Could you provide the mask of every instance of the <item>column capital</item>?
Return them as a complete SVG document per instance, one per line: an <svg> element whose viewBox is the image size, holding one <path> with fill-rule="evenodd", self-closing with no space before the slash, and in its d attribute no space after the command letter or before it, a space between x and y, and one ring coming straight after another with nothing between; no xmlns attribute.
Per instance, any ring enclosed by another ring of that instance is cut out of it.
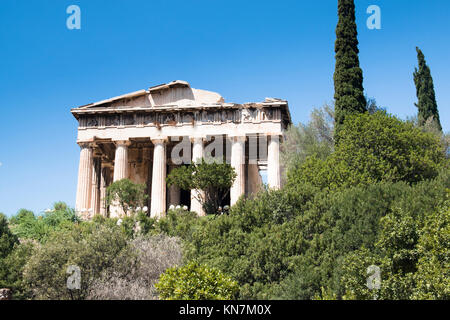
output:
<svg viewBox="0 0 450 320"><path fill-rule="evenodd" d="M93 148L95 146L93 141L77 141L77 143L80 147L80 148L84 149L82 148Z"/></svg>
<svg viewBox="0 0 450 320"><path fill-rule="evenodd" d="M283 133L279 132L265 132L267 133L263 133L267 136L281 136L279 137L283 136Z"/></svg>
<svg viewBox="0 0 450 320"><path fill-rule="evenodd" d="M119 146L127 146L131 145L131 141L127 140L117 140L112 142L114 143L116 147Z"/></svg>
<svg viewBox="0 0 450 320"><path fill-rule="evenodd" d="M206 136L190 136L189 138L191 142L191 143L198 142L204 142L206 140Z"/></svg>
<svg viewBox="0 0 450 320"><path fill-rule="evenodd" d="M156 145L159 144L163 144L167 142L168 142L168 137L164 136L159 136L161 137L150 138L151 142Z"/></svg>
<svg viewBox="0 0 450 320"><path fill-rule="evenodd" d="M245 142L247 138L245 135L228 135L228 138L233 141L238 142Z"/></svg>

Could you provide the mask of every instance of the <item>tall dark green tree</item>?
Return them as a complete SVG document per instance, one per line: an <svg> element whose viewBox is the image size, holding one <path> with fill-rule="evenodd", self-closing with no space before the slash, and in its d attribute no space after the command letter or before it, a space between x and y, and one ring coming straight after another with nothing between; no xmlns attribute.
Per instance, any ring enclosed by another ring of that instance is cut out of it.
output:
<svg viewBox="0 0 450 320"><path fill-rule="evenodd" d="M334 76L335 94L335 109L336 131L338 131L340 126L344 121L346 115L350 113L361 113L366 111L366 99L364 95L363 82L363 73L360 67L358 54L359 54L357 35L357 26L355 20L355 7L354 0L338 0L338 14L339 18L336 30L336 44L335 42L336 63Z"/></svg>
<svg viewBox="0 0 450 320"><path fill-rule="evenodd" d="M419 102L415 104L418 109L418 116L419 124L423 125L431 118L439 130L442 130L437 105L433 81L431 74L430 68L426 63L424 55L422 51L417 47L416 48L418 59L419 69L415 68L414 79L418 101Z"/></svg>

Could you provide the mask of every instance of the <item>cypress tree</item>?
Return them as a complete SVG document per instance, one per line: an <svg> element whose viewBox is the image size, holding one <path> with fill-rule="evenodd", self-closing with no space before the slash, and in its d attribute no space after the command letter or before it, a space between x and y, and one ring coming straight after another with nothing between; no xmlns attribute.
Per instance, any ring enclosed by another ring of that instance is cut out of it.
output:
<svg viewBox="0 0 450 320"><path fill-rule="evenodd" d="M418 103L415 104L418 109L418 115L419 125L423 125L432 117L433 121L438 129L442 131L437 105L433 81L431 74L430 68L426 63L424 55L420 49L416 46L417 55L418 59L419 69L415 68L414 76L414 80L416 88L416 92L418 100Z"/></svg>
<svg viewBox="0 0 450 320"><path fill-rule="evenodd" d="M359 65L359 53L357 35L357 27L355 19L355 7L354 0L338 0L338 14L339 18L336 30L335 52L336 62L334 77L335 95L334 94L335 102L336 132L339 128L339 125L343 123L346 114L366 111L366 99L364 95L362 70Z"/></svg>

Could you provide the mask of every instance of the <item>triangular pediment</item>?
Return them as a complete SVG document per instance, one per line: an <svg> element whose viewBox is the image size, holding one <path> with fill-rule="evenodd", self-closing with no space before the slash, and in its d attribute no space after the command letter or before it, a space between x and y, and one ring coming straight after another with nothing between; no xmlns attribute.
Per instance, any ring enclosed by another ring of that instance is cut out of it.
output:
<svg viewBox="0 0 450 320"><path fill-rule="evenodd" d="M176 80L169 83L151 87L145 90L141 90L111 98L85 105L75 108L80 110L106 108L143 108L169 106L177 106L181 107L186 106L197 106L224 103L223 97L219 94L215 92L204 90L191 88L188 82L179 80Z"/></svg>

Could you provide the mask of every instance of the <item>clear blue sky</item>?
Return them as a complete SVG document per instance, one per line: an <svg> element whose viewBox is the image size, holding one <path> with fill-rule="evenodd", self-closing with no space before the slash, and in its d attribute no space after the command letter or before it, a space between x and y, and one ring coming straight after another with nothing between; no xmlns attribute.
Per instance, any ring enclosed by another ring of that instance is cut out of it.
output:
<svg viewBox="0 0 450 320"><path fill-rule="evenodd" d="M306 122L313 107L319 107L333 98L334 45L337 17L337 0L304 1L296 0L259 1L211 0L140 0L105 1L97 0L0 0L0 211L10 215L23 207L39 213L60 199L74 206L79 156L79 148L76 143L77 123L70 113L70 108L177 79L189 81L193 87L220 92L229 102L261 101L266 97L280 97L289 101L294 122ZM417 62L415 49L417 45L423 50L433 75L442 125L447 132L450 128L450 57L449 24L450 0L356 0L361 62L366 93L390 112L403 118L416 113L414 105L416 99L412 73ZM66 29L66 8L72 4L80 5L82 24L80 31ZM381 7L382 30L368 30L366 8L373 3Z"/></svg>

